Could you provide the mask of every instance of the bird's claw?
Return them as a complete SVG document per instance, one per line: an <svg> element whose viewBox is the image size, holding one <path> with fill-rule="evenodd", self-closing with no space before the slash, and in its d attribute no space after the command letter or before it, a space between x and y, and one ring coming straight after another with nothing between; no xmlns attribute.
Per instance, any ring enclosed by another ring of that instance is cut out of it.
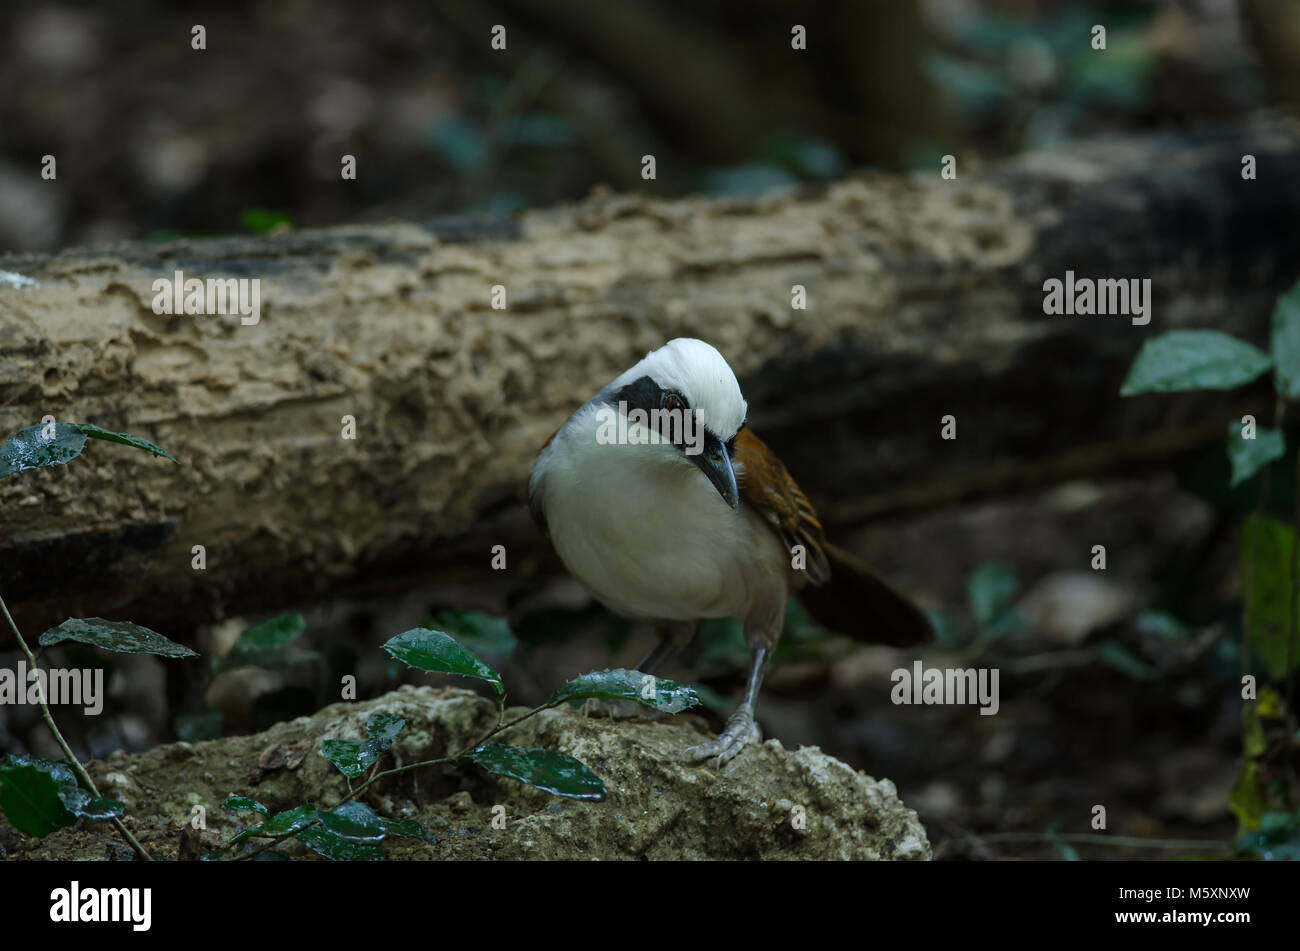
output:
<svg viewBox="0 0 1300 951"><path fill-rule="evenodd" d="M738 754L748 743L761 741L761 732L751 713L739 711L729 718L723 732L714 740L690 747L684 751L683 758L688 762L699 762L711 759L714 768L719 768Z"/></svg>

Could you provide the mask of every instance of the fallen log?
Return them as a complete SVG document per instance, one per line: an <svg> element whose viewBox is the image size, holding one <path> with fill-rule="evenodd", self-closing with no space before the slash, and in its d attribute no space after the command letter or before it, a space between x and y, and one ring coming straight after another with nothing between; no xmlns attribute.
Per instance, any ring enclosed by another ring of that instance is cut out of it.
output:
<svg viewBox="0 0 1300 951"><path fill-rule="evenodd" d="M191 625L218 617L483 575L500 544L520 585L557 566L527 517L522 488L536 450L576 405L646 351L679 334L707 337L732 361L750 403L750 423L781 455L833 529L881 515L1125 468L1159 466L1180 450L1222 437L1233 414L1269 405L1264 392L1120 399L1119 383L1143 339L1172 327L1216 327L1262 344L1275 295L1295 279L1300 248L1300 130L1282 121L1195 133L1102 140L956 177L861 174L831 185L753 199L660 199L607 193L496 225L450 221L346 227L269 236L122 245L0 258L0 406L3 437L48 417L138 434L163 445L182 465L100 442L70 464L0 479L0 592L31 631L78 614L130 618L182 636ZM1044 280L1082 276L1152 280L1152 319L1044 315ZM154 282L180 271L187 277L260 279L260 317L156 315ZM956 416L957 440L940 439L940 418ZM1257 178L1240 175L1245 154L1255 156ZM792 308L795 284L806 289L807 309Z"/></svg>

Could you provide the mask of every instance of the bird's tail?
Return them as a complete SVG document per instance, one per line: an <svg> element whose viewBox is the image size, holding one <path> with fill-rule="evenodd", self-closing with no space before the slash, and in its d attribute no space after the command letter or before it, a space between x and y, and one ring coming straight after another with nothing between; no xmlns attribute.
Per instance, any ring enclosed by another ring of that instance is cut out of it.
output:
<svg viewBox="0 0 1300 951"><path fill-rule="evenodd" d="M808 584L799 594L800 600L814 619L827 628L865 642L905 647L933 639L933 629L927 616L917 605L858 557L827 542L824 549L830 564L830 580L817 587Z"/></svg>

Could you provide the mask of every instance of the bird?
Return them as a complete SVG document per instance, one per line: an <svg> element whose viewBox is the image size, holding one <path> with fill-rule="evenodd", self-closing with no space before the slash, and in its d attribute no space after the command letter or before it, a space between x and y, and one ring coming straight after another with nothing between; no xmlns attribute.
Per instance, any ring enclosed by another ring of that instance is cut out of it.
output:
<svg viewBox="0 0 1300 951"><path fill-rule="evenodd" d="M814 619L864 640L906 647L932 637L925 612L855 555L828 542L813 506L775 453L747 426L748 406L731 366L714 345L684 336L655 349L592 396L544 443L527 480L530 515L570 573L601 603L618 615L651 623L660 641L636 668L649 675L677 650L691 642L699 620L730 617L741 622L751 658L743 700L715 739L686 748L684 760L722 766L763 735L754 715L760 689L783 628L788 598L796 591Z"/></svg>

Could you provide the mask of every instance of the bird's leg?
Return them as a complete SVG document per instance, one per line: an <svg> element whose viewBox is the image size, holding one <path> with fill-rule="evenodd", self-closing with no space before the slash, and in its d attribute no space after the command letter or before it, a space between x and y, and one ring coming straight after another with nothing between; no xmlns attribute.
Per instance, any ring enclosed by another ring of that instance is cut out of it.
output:
<svg viewBox="0 0 1300 951"><path fill-rule="evenodd" d="M720 767L740 752L747 743L761 741L761 732L754 718L755 703L769 662L769 651L764 647L755 645L743 702L734 714L730 716L722 733L713 741L693 746L684 751L684 758L690 762L712 760L715 767Z"/></svg>
<svg viewBox="0 0 1300 951"><path fill-rule="evenodd" d="M667 640L663 640L648 652L636 668L640 673L651 674L657 667L661 663L677 651L676 645Z"/></svg>

